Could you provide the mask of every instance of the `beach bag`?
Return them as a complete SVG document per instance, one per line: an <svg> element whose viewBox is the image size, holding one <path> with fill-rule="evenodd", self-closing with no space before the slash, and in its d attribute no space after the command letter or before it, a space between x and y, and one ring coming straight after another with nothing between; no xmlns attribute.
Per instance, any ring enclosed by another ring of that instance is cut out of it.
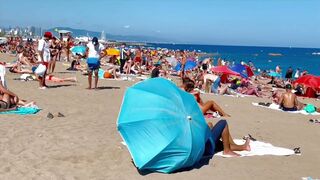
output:
<svg viewBox="0 0 320 180"><path fill-rule="evenodd" d="M112 74L108 72L105 72L104 74L104 78L109 79L107 78L112 78Z"/></svg>
<svg viewBox="0 0 320 180"><path fill-rule="evenodd" d="M88 58L87 61L88 66L91 68L98 68L100 66L100 62L98 58Z"/></svg>
<svg viewBox="0 0 320 180"><path fill-rule="evenodd" d="M304 109L307 113L314 113L316 111L316 107L315 106L311 104L307 104Z"/></svg>

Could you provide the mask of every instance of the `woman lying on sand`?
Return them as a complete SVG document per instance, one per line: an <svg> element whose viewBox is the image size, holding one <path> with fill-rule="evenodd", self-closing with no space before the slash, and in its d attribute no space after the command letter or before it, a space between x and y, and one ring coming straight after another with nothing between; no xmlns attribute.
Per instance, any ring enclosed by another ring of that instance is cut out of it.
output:
<svg viewBox="0 0 320 180"><path fill-rule="evenodd" d="M207 113L209 111L218 112L221 116L230 117L230 115L224 112L220 106L213 101L211 100L212 101L203 102L201 98L200 99L200 94L198 91L194 91L195 86L194 81L193 81L189 78L183 78L183 81L182 88L186 91L194 95L199 105L201 110L202 110L203 114Z"/></svg>
<svg viewBox="0 0 320 180"><path fill-rule="evenodd" d="M22 74L29 73L29 74L33 73L32 70L26 69L24 69L22 68L20 63L18 61L16 64L12 65L9 69L10 72L13 73Z"/></svg>
<svg viewBox="0 0 320 180"><path fill-rule="evenodd" d="M55 77L54 75L48 75L47 77L46 75L46 80L54 82L59 82L57 83L64 82L77 82L77 81L76 77L62 78Z"/></svg>

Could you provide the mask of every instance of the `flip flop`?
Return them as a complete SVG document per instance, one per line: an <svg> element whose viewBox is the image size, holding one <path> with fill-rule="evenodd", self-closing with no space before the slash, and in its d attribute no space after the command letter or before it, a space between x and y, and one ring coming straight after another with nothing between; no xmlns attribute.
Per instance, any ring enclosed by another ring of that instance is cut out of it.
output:
<svg viewBox="0 0 320 180"><path fill-rule="evenodd" d="M248 135L243 137L243 140L251 139L249 140L253 141L257 141L255 137L254 139L249 133Z"/></svg>
<svg viewBox="0 0 320 180"><path fill-rule="evenodd" d="M296 147L298 148L294 148L293 150L295 154L301 154L301 152L300 147Z"/></svg>
<svg viewBox="0 0 320 180"><path fill-rule="evenodd" d="M65 117L65 115L59 112L58 111L57 117Z"/></svg>
<svg viewBox="0 0 320 180"><path fill-rule="evenodd" d="M54 118L54 115L53 114L49 112L47 115L47 118L52 119Z"/></svg>
<svg viewBox="0 0 320 180"><path fill-rule="evenodd" d="M316 119L309 119L309 122L314 123L320 123L320 121Z"/></svg>

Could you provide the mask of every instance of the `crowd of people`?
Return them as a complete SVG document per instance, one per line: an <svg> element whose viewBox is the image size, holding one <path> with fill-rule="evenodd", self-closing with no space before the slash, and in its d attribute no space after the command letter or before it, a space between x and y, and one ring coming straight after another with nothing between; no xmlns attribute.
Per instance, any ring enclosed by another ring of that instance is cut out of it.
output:
<svg viewBox="0 0 320 180"><path fill-rule="evenodd" d="M62 39L56 37L50 32L45 32L42 38L37 40L29 39L23 41L21 37L9 38L7 43L0 46L1 53L10 53L16 55L16 60L10 63L0 62L2 67L8 68L9 72L25 75L24 77L39 81L39 89L47 89L47 81L58 82L77 81L75 77L65 78L60 78L53 75L57 61L61 61L62 57L71 65L67 70L74 71L79 71L88 76L88 85L87 89L98 89L98 78L109 78L120 79L125 77L127 81L130 75L141 76L148 76L152 78L162 77L171 80L171 78L180 78L182 82L181 88L187 92L193 94L201 109L204 115L209 112L215 112L224 117L230 117L214 100L204 102L201 98L201 93L209 93L234 96L247 95L272 99L273 103L279 104L284 111L294 111L303 109L310 105L304 104L298 101L297 96L313 93L312 97L317 98L319 95L319 89L305 86L302 84L295 84L293 80L298 78L307 74L306 70L300 73L298 68L295 74L290 66L284 78L271 75L265 71L257 73L257 69L251 61L247 63L241 61L241 66L250 69L253 73L244 77L240 74L230 74L226 71L217 71L213 67L228 67L236 64L220 58L216 59L208 57L204 54L195 51L181 50L158 49L147 47L127 47L124 42L119 46L112 44L104 44L100 42L97 37L93 37L91 41L87 42L75 42L69 34L66 43ZM222 137L225 154L238 156L234 150L250 150L249 142L248 138L244 145L238 146L232 141L226 121L224 120L214 125L208 124L212 131L218 138ZM1 77L0 87L0 111L11 110L19 106L29 106L34 104L34 102L28 103L20 98L6 87L4 74ZM72 51L72 47L81 46L85 50L81 53ZM275 69L276 74L281 74L282 69L278 65ZM107 53L111 48L115 53ZM320 112L319 108L314 107L315 111ZM91 84L94 75L94 85Z"/></svg>

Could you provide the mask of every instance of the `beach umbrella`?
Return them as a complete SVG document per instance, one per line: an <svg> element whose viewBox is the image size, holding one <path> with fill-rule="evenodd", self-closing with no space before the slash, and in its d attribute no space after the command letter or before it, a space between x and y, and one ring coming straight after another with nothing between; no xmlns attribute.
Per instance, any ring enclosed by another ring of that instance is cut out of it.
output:
<svg viewBox="0 0 320 180"><path fill-rule="evenodd" d="M111 56L115 56L113 55L118 56L120 55L120 51L118 49L112 48L110 48L106 50L107 55Z"/></svg>
<svg viewBox="0 0 320 180"><path fill-rule="evenodd" d="M197 64L196 62L191 60L187 60L184 67L184 71L186 71L194 69L196 66L197 68ZM180 62L179 62L174 69L177 71L178 71L182 70L182 66Z"/></svg>
<svg viewBox="0 0 320 180"><path fill-rule="evenodd" d="M145 170L169 173L185 167L190 167L200 160L204 152L205 143L208 138L209 130L202 113L193 95L186 92L177 87L174 83L163 78L152 78L139 83L127 89L124 96L117 123L118 129L122 137L125 142L135 164L139 170Z"/></svg>
<svg viewBox="0 0 320 180"><path fill-rule="evenodd" d="M320 89L320 77L312 75L305 75L298 78L298 79L293 82L293 84L303 84L305 86L317 89Z"/></svg>
<svg viewBox="0 0 320 180"><path fill-rule="evenodd" d="M273 71L267 74L272 77L276 77L281 78L281 74L280 74L276 72Z"/></svg>
<svg viewBox="0 0 320 180"><path fill-rule="evenodd" d="M212 67L211 70L212 72L225 74L226 75L232 75L239 76L241 75L237 72L233 71L229 68L227 67L229 66L214 66L216 67Z"/></svg>
<svg viewBox="0 0 320 180"><path fill-rule="evenodd" d="M253 76L254 74L249 66L244 65L240 64L238 64L231 66L230 69L235 72L239 73L241 77L247 78Z"/></svg>
<svg viewBox="0 0 320 180"><path fill-rule="evenodd" d="M71 52L75 54L79 54L84 55L86 52L86 47L84 46L75 46L71 48Z"/></svg>
<svg viewBox="0 0 320 180"><path fill-rule="evenodd" d="M172 65L174 67L177 65L178 61L175 57L168 57L167 56L166 61L168 61L168 63Z"/></svg>

